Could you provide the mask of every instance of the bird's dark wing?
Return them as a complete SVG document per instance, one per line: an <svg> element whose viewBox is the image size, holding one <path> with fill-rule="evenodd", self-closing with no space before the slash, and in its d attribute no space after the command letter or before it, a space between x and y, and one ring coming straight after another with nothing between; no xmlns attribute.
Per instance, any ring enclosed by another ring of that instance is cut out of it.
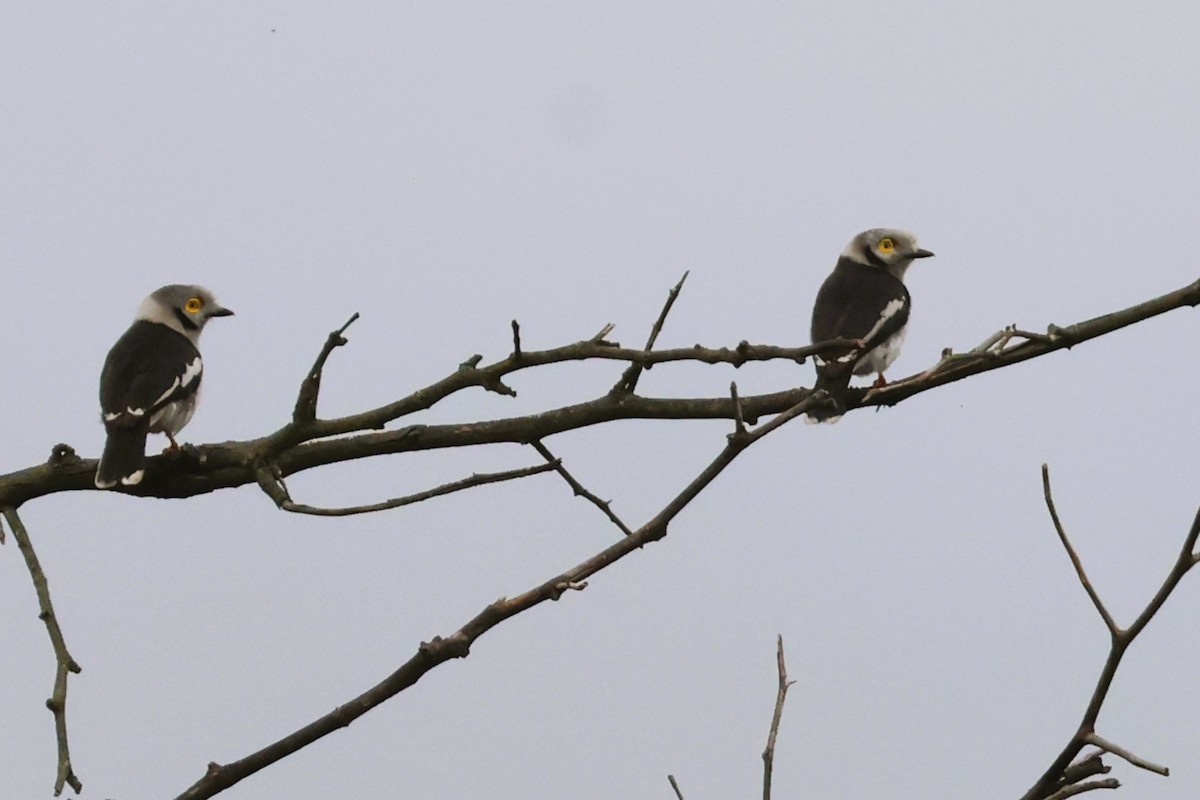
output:
<svg viewBox="0 0 1200 800"><path fill-rule="evenodd" d="M168 403L195 393L200 386L202 367L199 352L188 338L164 325L145 321L136 321L110 350L101 376L100 389L101 409L106 426L132 427L148 423L153 413Z"/></svg>
<svg viewBox="0 0 1200 800"><path fill-rule="evenodd" d="M864 352L882 343L904 327L907 322L911 305L910 295L903 283L885 271L842 258L819 290L813 312L811 335L814 343L836 339L863 339L866 344Z"/></svg>

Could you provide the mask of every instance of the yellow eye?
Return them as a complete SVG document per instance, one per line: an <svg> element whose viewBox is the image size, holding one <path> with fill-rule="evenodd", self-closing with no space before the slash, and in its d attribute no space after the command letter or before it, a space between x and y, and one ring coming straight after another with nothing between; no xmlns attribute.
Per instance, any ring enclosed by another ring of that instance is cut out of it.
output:
<svg viewBox="0 0 1200 800"><path fill-rule="evenodd" d="M894 251L894 243L891 237L884 237L877 243L877 249L882 253L887 254Z"/></svg>
<svg viewBox="0 0 1200 800"><path fill-rule="evenodd" d="M200 311L203 306L203 302L201 298L197 297L192 297L186 301L184 308L186 312L194 314Z"/></svg>

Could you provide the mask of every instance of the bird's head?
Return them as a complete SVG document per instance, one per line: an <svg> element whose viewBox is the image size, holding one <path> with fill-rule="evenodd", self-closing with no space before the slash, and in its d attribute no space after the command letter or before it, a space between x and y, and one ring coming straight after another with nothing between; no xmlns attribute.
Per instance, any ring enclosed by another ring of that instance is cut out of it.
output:
<svg viewBox="0 0 1200 800"><path fill-rule="evenodd" d="M933 252L918 247L916 237L908 232L896 229L877 228L865 231L855 236L842 252L842 256L859 263L887 270L898 278L903 279L904 273L913 260L934 256Z"/></svg>
<svg viewBox="0 0 1200 800"><path fill-rule="evenodd" d="M172 284L160 288L147 297L139 309L138 319L165 324L192 338L196 337L210 318L234 315L234 312L218 304L210 291L200 286Z"/></svg>

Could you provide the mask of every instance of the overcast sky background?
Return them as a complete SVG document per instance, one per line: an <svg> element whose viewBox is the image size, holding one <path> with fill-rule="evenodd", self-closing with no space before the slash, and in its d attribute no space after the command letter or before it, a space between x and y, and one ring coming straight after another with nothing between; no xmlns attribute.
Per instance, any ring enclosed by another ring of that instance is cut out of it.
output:
<svg viewBox="0 0 1200 800"><path fill-rule="evenodd" d="M1196 280L1200 249L1200 8L1194 3L613 3L10 3L0 11L0 370L4 413L0 472L40 463L60 440L95 458L103 445L96 392L101 362L145 295L166 282L202 282L238 314L205 330L205 399L183 438L199 443L258 437L287 422L299 382L329 330L362 313L327 370L320 412L327 417L374 407L443 377L473 353L502 359L516 317L528 349L587 339L609 321L622 344L641 345L671 285L692 271L659 345L806 344L812 298L848 239L869 226L909 227L936 256L909 271L915 310L893 379L929 367L943 348L968 349L1008 322L1038 330L1126 307ZM790 425L752 449L679 517L667 538L593 578L588 589L516 618L364 719L226 792L224 797L669 798L672 772L689 800L756 796L775 689L774 635L782 633L794 679L776 753L775 797L1019 797L1077 726L1107 650L1107 637L1057 541L1042 504L1039 464L1050 462L1060 511L1097 587L1119 620L1129 623L1167 572L1197 508L1195 314L1178 311L1100 340L824 426ZM208 761L229 762L280 738L383 678L432 636L449 634L499 595L515 595L611 543L617 531L551 474L372 516L330 520L285 515L252 486L179 502L88 492L46 497L23 508L80 674L69 684L70 744L86 798L172 798L201 776ZM1111 760L1129 798L1194 798L1200 790L1199 576L1189 577L1127 656L1098 732L1173 771L1168 780ZM48 798L54 780L53 658L25 567L12 541L0 553L0 798ZM554 437L546 443L632 526L645 522L722 448L727 422L628 422ZM374 502L482 471L537 463L530 450L503 445L470 452L407 455L313 471L290 482L296 500L325 506ZM519 399L471 391L414 420L466 422L541 410L603 394L621 372L610 362L513 375ZM650 396L721 396L735 377L744 395L812 384L810 364L655 368L638 388Z"/></svg>

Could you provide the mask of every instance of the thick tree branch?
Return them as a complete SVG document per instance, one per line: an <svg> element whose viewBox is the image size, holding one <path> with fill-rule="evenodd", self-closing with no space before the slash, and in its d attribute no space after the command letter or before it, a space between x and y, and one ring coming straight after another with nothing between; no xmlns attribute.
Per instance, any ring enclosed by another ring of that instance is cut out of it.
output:
<svg viewBox="0 0 1200 800"><path fill-rule="evenodd" d="M682 399L648 398L633 394L604 397L527 416L477 422L383 430L391 422L430 407L454 393L473 387L498 386L506 374L541 365L593 359L623 360L644 366L669 361L741 365L749 361L784 360L801 361L814 353L846 346L844 341L797 348L743 345L731 349L687 348L671 351L630 350L614 346L600 337L545 351L520 351L486 367L470 361L448 376L395 402L365 412L328 420L295 421L260 439L201 446L192 454L182 453L149 459L146 480L123 491L134 495L181 498L256 482L258 465L274 462L284 476L306 469L347 460L394 453L500 442L526 443L558 433L621 419L732 419L736 410L729 397ZM1062 328L1055 327L1043 338L997 349L946 357L936 368L877 390L852 389L846 399L848 409L872 405L893 405L922 392L974 375L1025 361L1106 334L1176 308L1200 304L1200 281L1181 289L1127 309ZM91 489L97 461L73 455L0 476L0 507L18 507L28 500L58 492ZM761 416L779 413L805 399L811 390L800 388L740 398L745 420L752 424Z"/></svg>
<svg viewBox="0 0 1200 800"><path fill-rule="evenodd" d="M68 679L69 673L79 673L82 669L69 653L51 601L48 582L35 552L30 538L15 508L3 508L3 516L8 522L34 584L40 608L39 618L45 623L56 659L56 672L52 697L45 702L54 717L58 751L58 764L54 795L59 796L67 784L77 793L82 792L82 784L74 772L70 758L66 714Z"/></svg>

